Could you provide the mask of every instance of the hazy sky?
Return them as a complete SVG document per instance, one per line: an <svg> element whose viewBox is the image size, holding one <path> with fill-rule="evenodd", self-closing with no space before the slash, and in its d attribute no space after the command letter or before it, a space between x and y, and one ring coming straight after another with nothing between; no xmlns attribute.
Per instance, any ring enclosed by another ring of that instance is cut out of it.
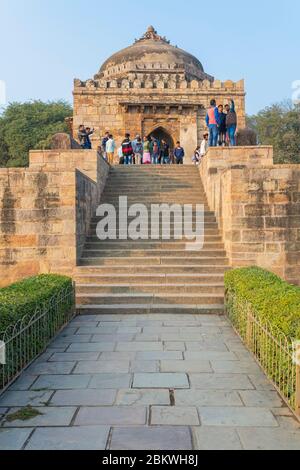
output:
<svg viewBox="0 0 300 470"><path fill-rule="evenodd" d="M218 0L202 2L198 0L126 0L91 0L87 1L73 0L0 0L0 41L1 45L0 80L6 81L7 101L22 101L32 99L52 100L61 99L72 100L73 78L86 79L92 77L111 54L133 43L134 39L141 36L151 23L162 36L166 35L173 45L177 45L198 57L203 64L206 72L221 80L245 78L247 94L247 113L254 113L266 106L292 97L292 83L300 78L300 0L254 0L246 3L240 0Z"/></svg>

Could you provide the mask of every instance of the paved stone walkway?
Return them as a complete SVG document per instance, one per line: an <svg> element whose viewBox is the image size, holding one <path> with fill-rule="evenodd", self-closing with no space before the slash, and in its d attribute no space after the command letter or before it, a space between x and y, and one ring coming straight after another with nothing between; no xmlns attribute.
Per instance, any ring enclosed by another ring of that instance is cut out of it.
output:
<svg viewBox="0 0 300 470"><path fill-rule="evenodd" d="M48 349L18 380L0 399L0 449L51 449L126 450L253 449L300 449L300 427L234 332L224 317L196 315L148 315L132 316L105 316L78 317L55 339ZM9 421L6 417L29 405L41 414L27 421Z"/></svg>

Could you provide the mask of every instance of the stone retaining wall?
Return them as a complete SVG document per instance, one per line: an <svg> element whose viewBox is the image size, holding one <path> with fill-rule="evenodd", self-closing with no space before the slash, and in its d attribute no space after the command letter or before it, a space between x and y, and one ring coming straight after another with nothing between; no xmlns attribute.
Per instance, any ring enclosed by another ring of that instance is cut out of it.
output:
<svg viewBox="0 0 300 470"><path fill-rule="evenodd" d="M200 168L200 172L206 191L210 207L216 214L224 240L228 256L233 267L255 265L261 266L271 270L292 283L300 284L300 165L273 165L272 147L239 147L241 148L210 149L204 159Z"/></svg>
<svg viewBox="0 0 300 470"><path fill-rule="evenodd" d="M109 166L96 151L69 150L71 151L36 151L30 153L30 167L25 169L0 169L0 286L4 286L25 277L41 273L60 273L72 275L76 265L77 251L78 239L82 240L86 233L86 224L82 224L80 215L82 211L86 214L91 213L99 199L109 171ZM84 199L84 190L90 186L86 199Z"/></svg>

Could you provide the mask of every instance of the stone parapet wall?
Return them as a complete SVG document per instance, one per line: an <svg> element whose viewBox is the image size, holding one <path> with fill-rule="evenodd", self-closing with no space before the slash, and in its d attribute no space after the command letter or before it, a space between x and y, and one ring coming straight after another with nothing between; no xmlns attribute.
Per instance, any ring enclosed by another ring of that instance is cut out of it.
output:
<svg viewBox="0 0 300 470"><path fill-rule="evenodd" d="M30 157L31 164L29 168L23 169L0 169L0 286L7 285L25 277L41 273L60 273L72 275L76 266L77 254L77 240L85 236L87 229L78 222L80 211L90 213L99 199L109 171L109 166L96 151L87 151L87 155L80 151L61 151L31 152ZM87 191L87 197L85 201L82 192L82 181L87 178L94 191ZM79 190L80 196L76 195Z"/></svg>
<svg viewBox="0 0 300 470"><path fill-rule="evenodd" d="M216 214L221 229L227 252L233 267L256 265L269 269L292 283L300 284L300 165L272 165L272 147L245 147L236 149L210 149L204 159L200 168L200 172L206 191L210 207Z"/></svg>
<svg viewBox="0 0 300 470"><path fill-rule="evenodd" d="M36 170L46 172L63 172L77 169L90 178L96 181L97 180L98 164L98 159L101 157L97 155L97 150L87 150L80 149L76 150L34 150L29 152L29 170Z"/></svg>
<svg viewBox="0 0 300 470"><path fill-rule="evenodd" d="M151 89L155 88L162 89L173 89L184 90L188 89L195 90L210 90L211 92L223 90L227 92L238 91L244 92L244 79L236 82L229 80L223 82L219 80L194 80L190 81L169 73L164 74L162 73L152 74L149 76L147 72L143 75L133 73L131 77L118 79L107 77L104 79L96 80L90 79L86 81L75 79L74 82L75 92L86 90L94 91L103 89L107 90L114 89L121 89L125 90L132 89Z"/></svg>

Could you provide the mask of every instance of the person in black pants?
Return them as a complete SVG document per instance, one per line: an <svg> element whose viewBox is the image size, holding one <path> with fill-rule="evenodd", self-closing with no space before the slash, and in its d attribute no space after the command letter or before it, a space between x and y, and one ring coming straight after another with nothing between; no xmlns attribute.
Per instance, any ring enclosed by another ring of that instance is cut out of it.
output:
<svg viewBox="0 0 300 470"><path fill-rule="evenodd" d="M218 129L219 133L219 139L218 137L219 142L219 146L225 146L226 144L227 128L226 124L226 120L227 114L226 114L222 111L224 110L223 105L219 105L218 107L219 115L219 125Z"/></svg>
<svg viewBox="0 0 300 470"><path fill-rule="evenodd" d="M176 146L174 152L174 156L177 164L183 164L183 159L184 161L185 154L184 150L179 141L176 144Z"/></svg>

